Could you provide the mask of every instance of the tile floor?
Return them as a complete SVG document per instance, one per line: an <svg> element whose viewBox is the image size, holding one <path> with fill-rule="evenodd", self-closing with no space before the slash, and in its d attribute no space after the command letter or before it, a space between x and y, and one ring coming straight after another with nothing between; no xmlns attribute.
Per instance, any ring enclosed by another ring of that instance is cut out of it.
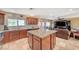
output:
<svg viewBox="0 0 79 59"><path fill-rule="evenodd" d="M68 40L63 39L59 38L56 38L56 45L54 49L55 50L79 50L79 40L71 38ZM22 39L8 43L7 43L3 45L2 46L0 49L3 50L31 50L29 47L29 45L27 39L29 38L24 38Z"/></svg>

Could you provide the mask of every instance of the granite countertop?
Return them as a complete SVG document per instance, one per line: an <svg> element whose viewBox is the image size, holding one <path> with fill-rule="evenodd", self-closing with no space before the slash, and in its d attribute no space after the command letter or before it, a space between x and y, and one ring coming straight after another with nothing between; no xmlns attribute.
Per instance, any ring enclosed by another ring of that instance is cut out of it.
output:
<svg viewBox="0 0 79 59"><path fill-rule="evenodd" d="M0 30L0 32L2 32L13 31L23 30L26 29L27 30L32 29L36 29L40 27L37 26L24 26L20 27L12 27L7 30Z"/></svg>
<svg viewBox="0 0 79 59"><path fill-rule="evenodd" d="M0 33L5 32L1 30Z"/></svg>
<svg viewBox="0 0 79 59"><path fill-rule="evenodd" d="M52 30L48 30L40 29L38 30L28 31L28 33L32 34L40 38L43 38L49 35L57 32L58 31Z"/></svg>

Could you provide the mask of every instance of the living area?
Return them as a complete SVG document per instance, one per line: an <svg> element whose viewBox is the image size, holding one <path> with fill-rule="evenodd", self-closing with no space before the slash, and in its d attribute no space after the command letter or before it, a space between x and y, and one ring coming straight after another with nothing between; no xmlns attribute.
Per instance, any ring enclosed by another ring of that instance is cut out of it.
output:
<svg viewBox="0 0 79 59"><path fill-rule="evenodd" d="M4 38L2 39L4 40L0 39L3 41L0 41L1 50L78 50L79 48L79 9L77 8L22 8L24 9L20 8L19 9L17 8L1 8L0 11L0 38ZM2 36L3 34L3 37Z"/></svg>
<svg viewBox="0 0 79 59"><path fill-rule="evenodd" d="M76 17L73 16L73 17L68 17L68 18L59 18L55 20L49 20L49 23L47 23L49 25L48 27L46 26L46 21L44 19L43 22L45 22L43 25L44 26L43 28L45 28L45 29L49 29L49 30L56 30L57 32L56 32L56 46L55 46L54 50L78 50L79 49L79 28L78 28L79 27L79 17L78 16ZM45 25L44 25L45 24ZM50 25L49 24L50 24ZM42 27L42 26L41 26Z"/></svg>

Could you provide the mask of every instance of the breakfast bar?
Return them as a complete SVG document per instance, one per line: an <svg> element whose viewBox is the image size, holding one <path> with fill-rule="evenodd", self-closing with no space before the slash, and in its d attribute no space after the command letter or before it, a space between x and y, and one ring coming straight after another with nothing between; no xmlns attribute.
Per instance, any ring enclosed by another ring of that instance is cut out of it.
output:
<svg viewBox="0 0 79 59"><path fill-rule="evenodd" d="M36 30L28 31L27 33L28 37L28 41L29 45L32 50L52 50L55 46L56 42L56 38L55 35L56 31L52 30L48 30L38 29L40 30Z"/></svg>

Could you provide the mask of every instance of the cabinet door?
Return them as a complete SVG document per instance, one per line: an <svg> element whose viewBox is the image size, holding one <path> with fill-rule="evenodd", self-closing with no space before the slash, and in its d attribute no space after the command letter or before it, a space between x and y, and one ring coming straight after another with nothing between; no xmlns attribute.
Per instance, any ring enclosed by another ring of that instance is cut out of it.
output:
<svg viewBox="0 0 79 59"><path fill-rule="evenodd" d="M11 42L10 41L10 32L5 32L4 35L4 37L2 41L3 44Z"/></svg>
<svg viewBox="0 0 79 59"><path fill-rule="evenodd" d="M38 37L34 36L33 37L33 50L40 50L40 39Z"/></svg>
<svg viewBox="0 0 79 59"><path fill-rule="evenodd" d="M31 25L35 25L38 24L38 19L33 17L28 17L27 20L27 24Z"/></svg>
<svg viewBox="0 0 79 59"><path fill-rule="evenodd" d="M55 33L53 34L52 35L52 45L53 43L52 48L54 48L56 44L56 33Z"/></svg>
<svg viewBox="0 0 79 59"><path fill-rule="evenodd" d="M0 25L4 25L4 14L1 14L0 12Z"/></svg>
<svg viewBox="0 0 79 59"><path fill-rule="evenodd" d="M16 32L12 31L10 33L10 41L14 41L15 39L15 33Z"/></svg>
<svg viewBox="0 0 79 59"><path fill-rule="evenodd" d="M10 34L10 40L13 41L20 39L19 38L19 31L11 31Z"/></svg>
<svg viewBox="0 0 79 59"><path fill-rule="evenodd" d="M36 24L34 25L38 24L38 19L36 17L33 21L33 24Z"/></svg>
<svg viewBox="0 0 79 59"><path fill-rule="evenodd" d="M20 31L15 31L14 37L15 35L15 40L19 40L20 39L19 32Z"/></svg>
<svg viewBox="0 0 79 59"><path fill-rule="evenodd" d="M27 18L27 24L32 24L32 19L31 18Z"/></svg>
<svg viewBox="0 0 79 59"><path fill-rule="evenodd" d="M28 33L28 43L31 49L32 49L32 35Z"/></svg>
<svg viewBox="0 0 79 59"><path fill-rule="evenodd" d="M20 30L20 38L26 38L27 36L27 30Z"/></svg>
<svg viewBox="0 0 79 59"><path fill-rule="evenodd" d="M49 50L50 48L50 35L42 39L42 49L45 50ZM51 37L51 39L52 39L52 38Z"/></svg>

